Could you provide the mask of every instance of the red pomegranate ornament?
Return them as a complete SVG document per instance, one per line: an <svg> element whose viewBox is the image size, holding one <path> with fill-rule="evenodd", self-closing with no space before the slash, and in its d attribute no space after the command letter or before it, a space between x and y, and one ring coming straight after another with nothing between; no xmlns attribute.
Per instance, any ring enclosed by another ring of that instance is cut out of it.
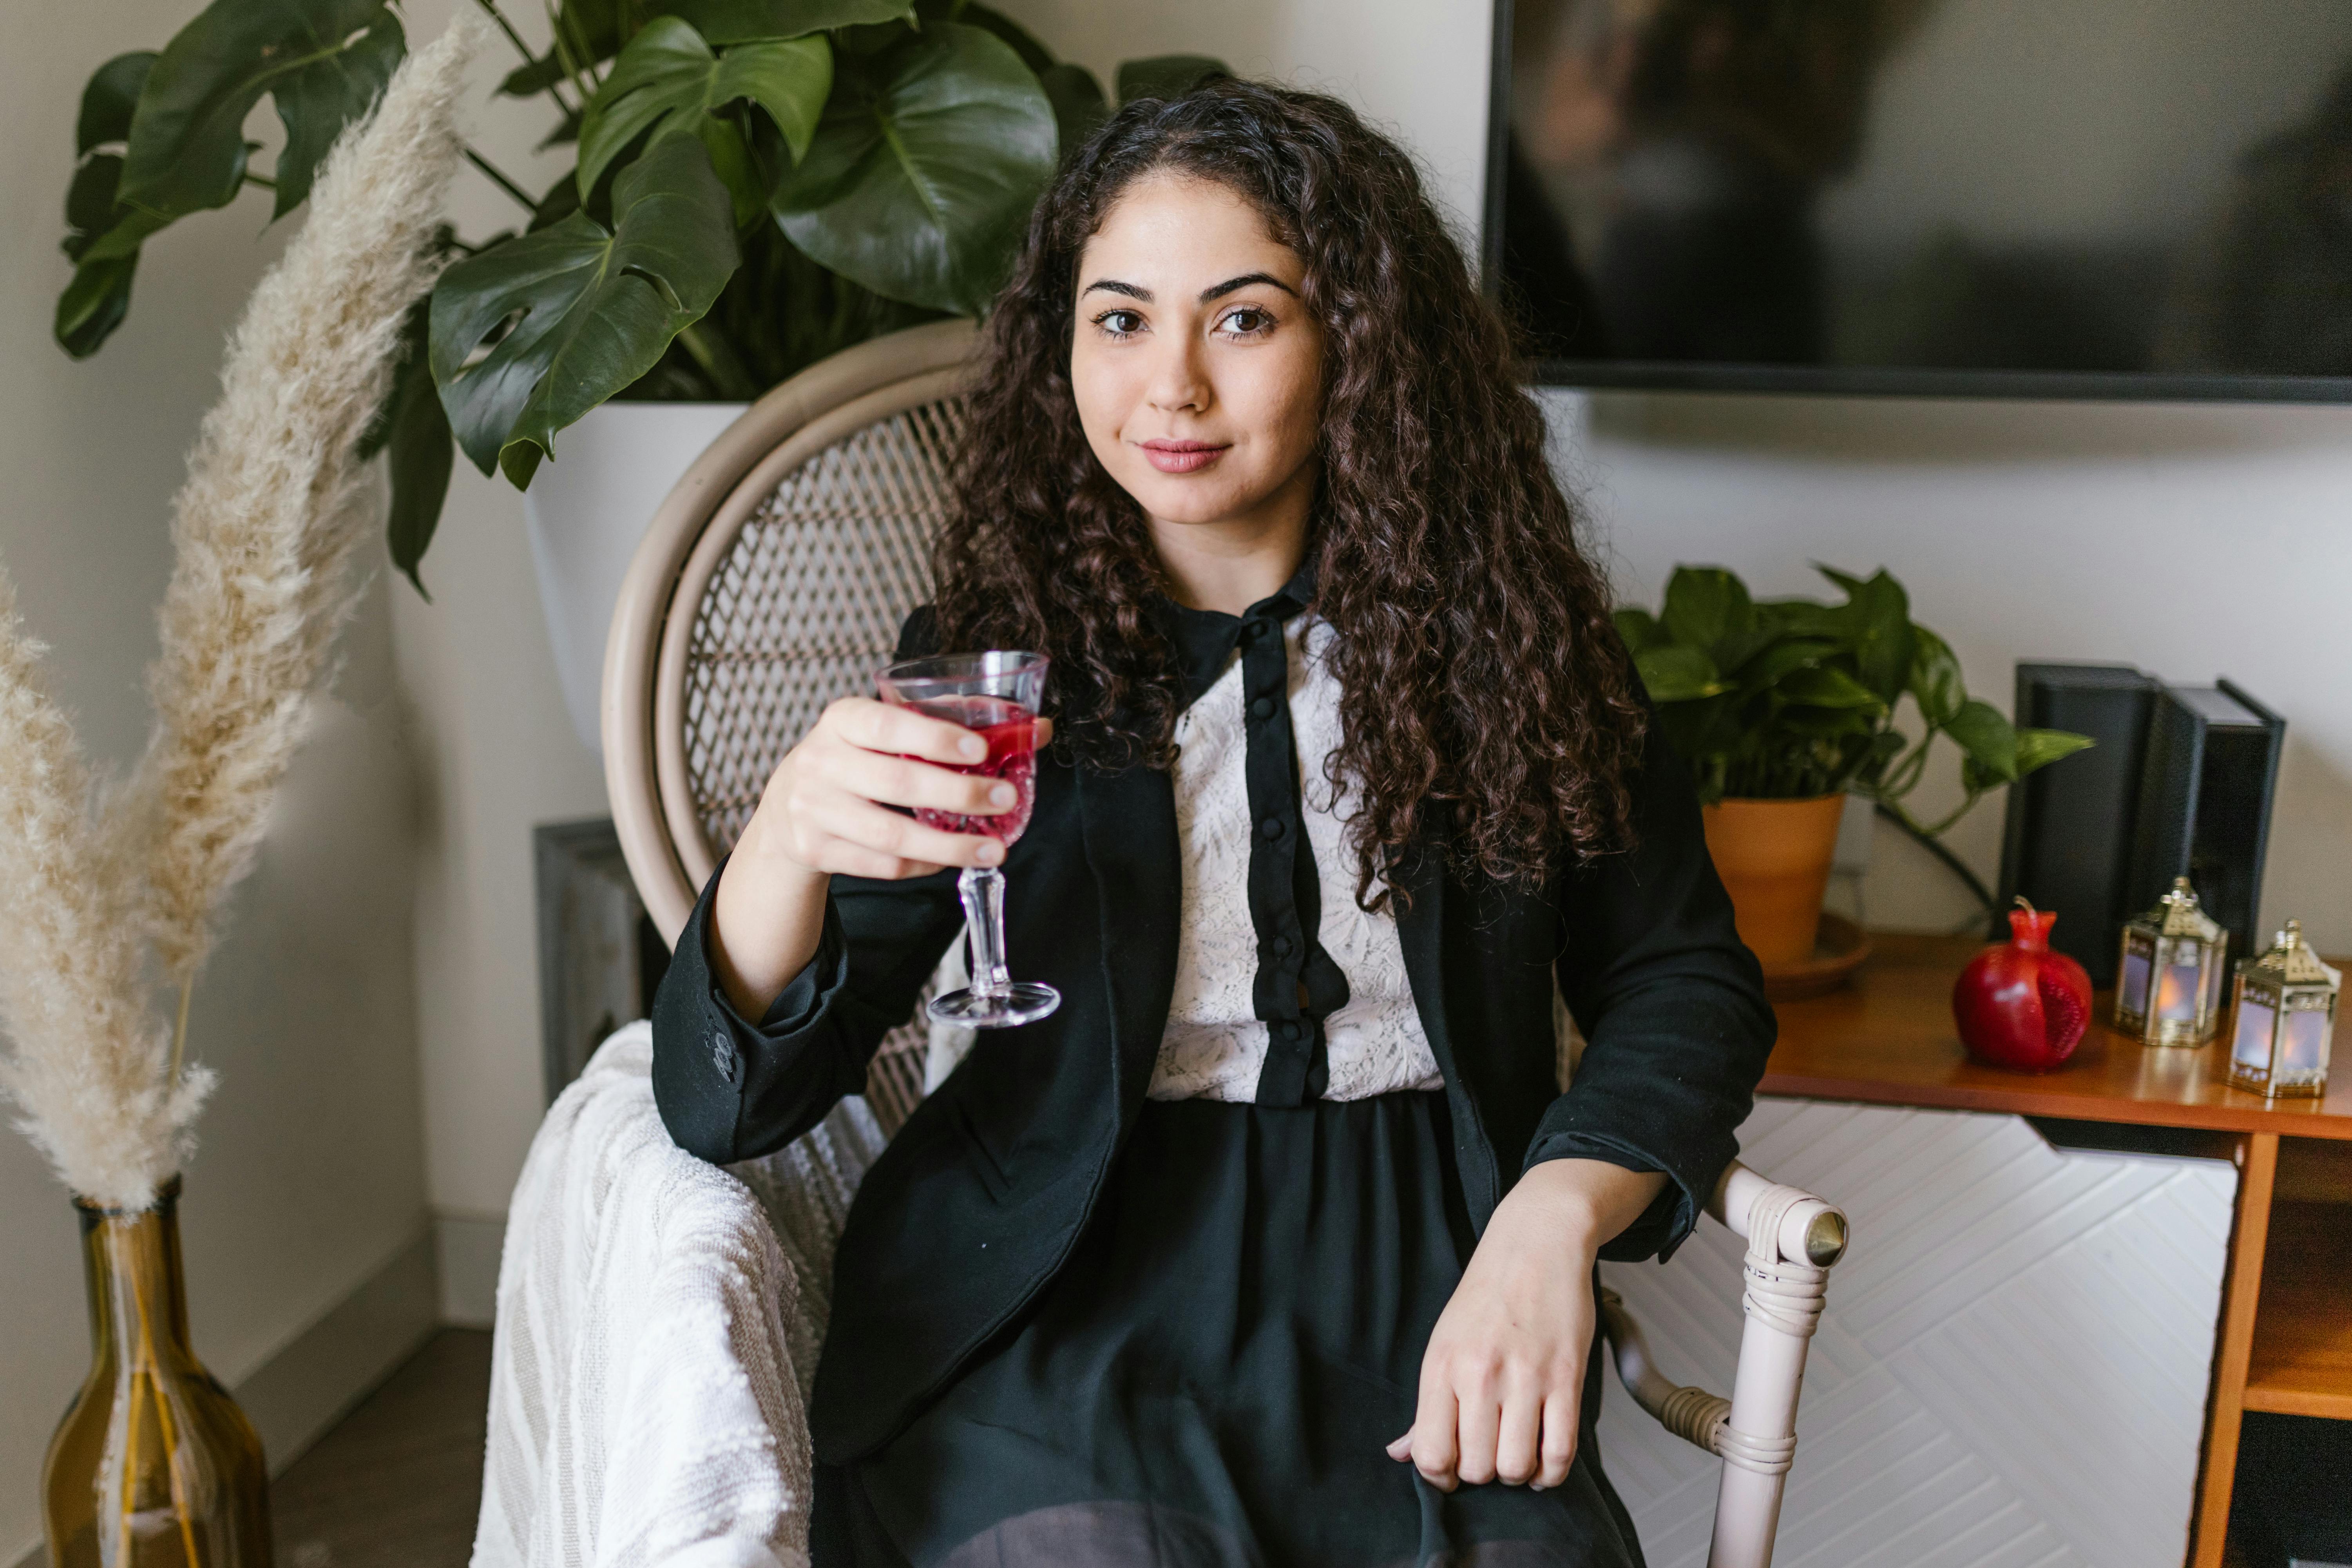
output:
<svg viewBox="0 0 2352 1568"><path fill-rule="evenodd" d="M2071 1057L2085 1031L2091 1014L2093 989L2080 963L2050 948L2048 937L2057 915L2038 911L2021 897L2009 917L2013 934L2009 943L1987 946L1968 963L1955 983L1951 1002L1958 1032L1969 1055L1988 1065L2021 1072L2042 1073L2057 1068Z"/></svg>

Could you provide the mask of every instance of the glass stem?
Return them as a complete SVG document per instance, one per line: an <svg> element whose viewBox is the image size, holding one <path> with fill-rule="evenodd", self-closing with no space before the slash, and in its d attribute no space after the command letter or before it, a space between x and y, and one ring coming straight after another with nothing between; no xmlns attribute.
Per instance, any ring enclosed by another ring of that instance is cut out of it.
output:
<svg viewBox="0 0 2352 1568"><path fill-rule="evenodd" d="M959 889L967 919L970 946L970 991L979 997L1003 997L1010 993L1011 982L1005 958L1003 928L1003 877L996 868L965 868L959 877Z"/></svg>

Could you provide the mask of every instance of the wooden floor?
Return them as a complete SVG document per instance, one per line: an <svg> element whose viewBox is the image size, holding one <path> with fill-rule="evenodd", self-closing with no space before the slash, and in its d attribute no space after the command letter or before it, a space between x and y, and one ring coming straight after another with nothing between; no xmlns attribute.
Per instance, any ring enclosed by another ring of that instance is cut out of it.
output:
<svg viewBox="0 0 2352 1568"><path fill-rule="evenodd" d="M482 1331L445 1330L290 1467L271 1487L277 1562L284 1568L464 1568L469 1555L479 1500L492 1336Z"/></svg>

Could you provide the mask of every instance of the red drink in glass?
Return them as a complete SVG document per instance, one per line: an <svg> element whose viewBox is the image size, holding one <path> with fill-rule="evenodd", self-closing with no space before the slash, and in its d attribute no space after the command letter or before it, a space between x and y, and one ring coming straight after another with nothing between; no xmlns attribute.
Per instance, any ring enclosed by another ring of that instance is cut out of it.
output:
<svg viewBox="0 0 2352 1568"><path fill-rule="evenodd" d="M1048 659L1041 654L1013 649L908 659L877 673L877 690L884 700L971 731L986 742L985 758L973 763L931 763L957 773L1003 780L1013 785L1016 800L1003 813L968 814L918 807L914 814L923 825L952 834L991 837L1008 846L1021 837L1032 816L1034 797L1034 724L1044 693ZM934 1020L976 1028L1010 1027L1041 1019L1055 1010L1061 996L1050 984L1012 980L1007 964L1003 914L1005 878L995 866L963 868L957 879L969 942L971 985L933 998L926 1010Z"/></svg>
<svg viewBox="0 0 2352 1568"><path fill-rule="evenodd" d="M997 815L960 814L919 806L914 814L922 824L949 833L992 836L1009 846L1020 837L1030 819L1034 797L1034 716L1016 702L983 694L922 699L907 704L914 710L974 731L988 743L986 759L971 764L940 764L956 773L1002 779L1015 786L1017 800L1010 810Z"/></svg>

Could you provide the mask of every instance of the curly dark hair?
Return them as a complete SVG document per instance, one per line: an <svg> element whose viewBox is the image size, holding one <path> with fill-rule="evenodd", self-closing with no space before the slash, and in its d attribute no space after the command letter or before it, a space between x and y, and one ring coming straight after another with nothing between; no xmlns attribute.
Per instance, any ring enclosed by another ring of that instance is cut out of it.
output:
<svg viewBox="0 0 2352 1568"><path fill-rule="evenodd" d="M1098 464L1083 433L1069 377L1079 253L1122 193L1144 174L1167 170L1218 183L1251 202L1304 263L1304 300L1327 334L1319 484L1307 547L1317 571L1314 611L1333 627L1343 739L1324 772L1355 789L1359 903L1385 907L1393 857L1442 814L1452 866L1514 882L1539 882L1561 859L1621 849L1632 837L1627 775L1638 758L1645 718L1601 574L1577 545L1578 518L1551 474L1541 411L1517 380L1507 327L1481 294L1407 154L1332 97L1221 78L1176 98L1126 104L1069 157L1031 217L1022 255L988 321L950 519L937 547L938 624L945 647L1031 647L1050 655L1060 744L1098 766L1169 765L1180 693L1175 653L1152 608L1166 584L1140 510Z"/></svg>

